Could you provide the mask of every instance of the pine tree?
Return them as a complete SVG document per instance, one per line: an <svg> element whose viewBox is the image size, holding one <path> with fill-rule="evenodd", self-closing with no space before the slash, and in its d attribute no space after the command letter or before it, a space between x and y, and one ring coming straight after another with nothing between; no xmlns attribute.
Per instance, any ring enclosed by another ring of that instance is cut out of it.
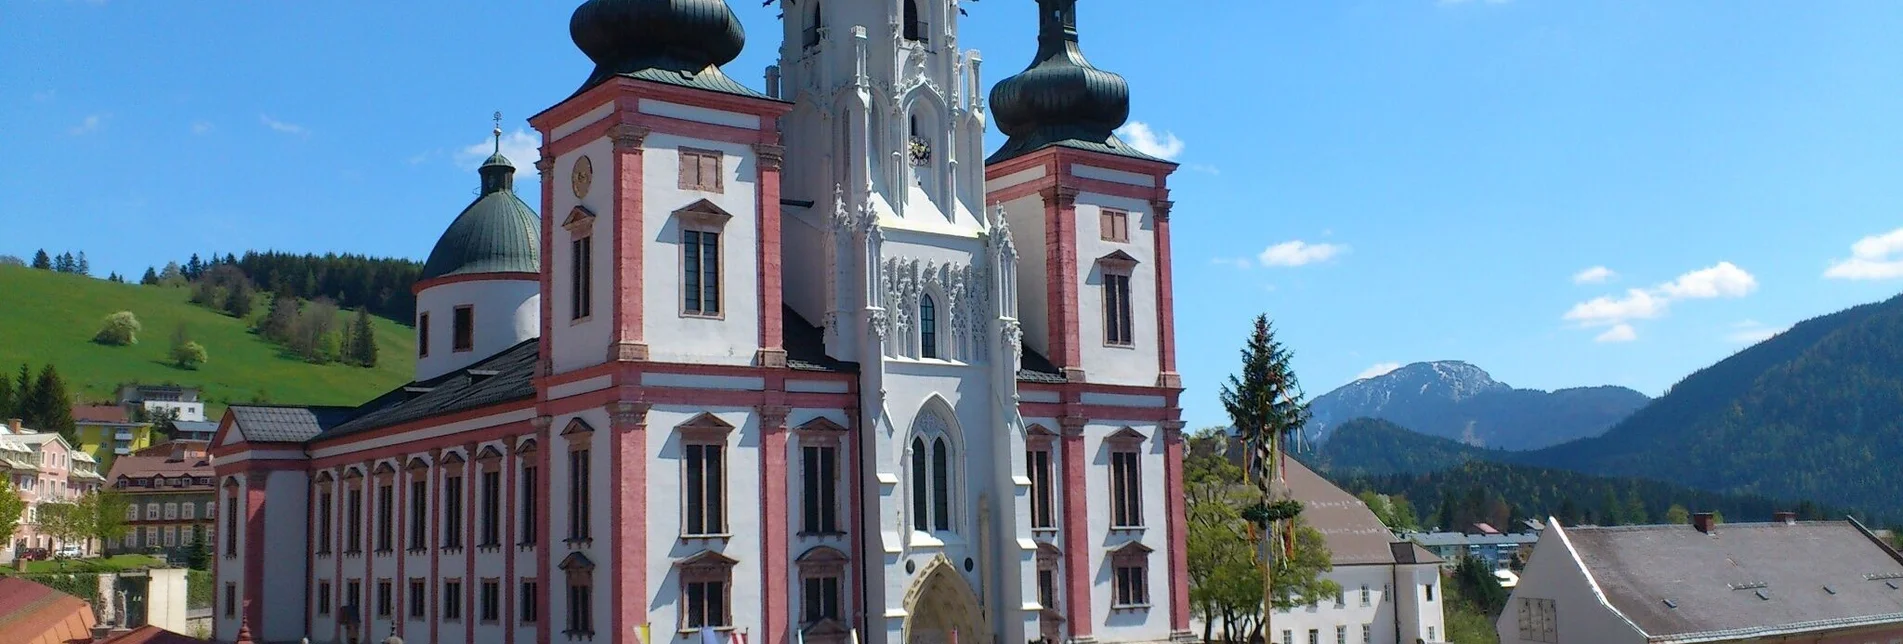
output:
<svg viewBox="0 0 1903 644"><path fill-rule="evenodd" d="M299 307L295 298L281 293L273 295L270 311L258 326L258 333L267 339L282 344L288 344L298 316Z"/></svg>
<svg viewBox="0 0 1903 644"><path fill-rule="evenodd" d="M241 319L245 318L250 312L254 304L253 290L248 281L241 278L232 282L229 286L223 306L224 311L231 316Z"/></svg>
<svg viewBox="0 0 1903 644"><path fill-rule="evenodd" d="M15 401L15 396L12 383L6 374L0 372L0 423L6 419L14 417Z"/></svg>
<svg viewBox="0 0 1903 644"><path fill-rule="evenodd" d="M190 280L197 280L204 270L205 266L198 255L194 252L190 257L184 268L184 276Z"/></svg>
<svg viewBox="0 0 1903 644"><path fill-rule="evenodd" d="M38 425L36 429L61 433L71 442L76 428L71 408L72 400L62 379L53 364L49 363L41 370L34 387L34 407L32 411Z"/></svg>
<svg viewBox="0 0 1903 644"><path fill-rule="evenodd" d="M33 257L31 267L36 269L47 270L52 270L52 264L51 259L44 249L38 249Z"/></svg>
<svg viewBox="0 0 1903 644"><path fill-rule="evenodd" d="M53 259L53 268L55 272L64 273L73 273L75 262L70 250L57 256Z"/></svg>
<svg viewBox="0 0 1903 644"><path fill-rule="evenodd" d="M1275 464L1269 456L1306 423L1308 411L1291 365L1292 353L1275 339L1272 326L1265 315L1258 315L1249 342L1242 351L1243 366L1240 378L1233 374L1222 388L1220 398L1242 439L1252 450L1254 471L1259 487L1266 489Z"/></svg>
<svg viewBox="0 0 1903 644"><path fill-rule="evenodd" d="M82 250L77 256L74 265L74 273L82 275L90 275L90 265L85 253Z"/></svg>
<svg viewBox="0 0 1903 644"><path fill-rule="evenodd" d="M371 318L366 308L358 306L351 330L351 346L349 350L350 360L363 367L375 367L378 359L378 348L375 340L374 331Z"/></svg>
<svg viewBox="0 0 1903 644"><path fill-rule="evenodd" d="M152 267L148 266L147 270L141 278L139 283L142 285L155 285L159 283L159 277L156 270Z"/></svg>

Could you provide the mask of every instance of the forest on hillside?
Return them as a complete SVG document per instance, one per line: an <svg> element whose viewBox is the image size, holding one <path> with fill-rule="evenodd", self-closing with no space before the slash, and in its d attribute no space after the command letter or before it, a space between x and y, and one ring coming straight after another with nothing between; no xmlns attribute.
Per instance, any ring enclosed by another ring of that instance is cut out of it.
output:
<svg viewBox="0 0 1903 644"><path fill-rule="evenodd" d="M422 264L409 259L378 258L361 255L328 253L323 255L248 251L241 256L212 254L207 260L194 253L185 263L172 262L161 268L148 268L140 283L149 284L180 284L194 282L224 266L235 267L257 289L300 300L328 301L345 310L363 308L371 314L412 326L415 315L415 296L410 289L421 275Z"/></svg>

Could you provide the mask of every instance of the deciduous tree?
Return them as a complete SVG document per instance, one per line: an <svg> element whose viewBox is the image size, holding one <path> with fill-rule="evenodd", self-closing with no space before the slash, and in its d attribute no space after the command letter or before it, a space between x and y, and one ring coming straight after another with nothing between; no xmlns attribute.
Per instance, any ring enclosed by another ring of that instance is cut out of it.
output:
<svg viewBox="0 0 1903 644"><path fill-rule="evenodd" d="M28 503L20 496L8 477L0 477L0 535L13 535L24 516ZM12 544L0 544L0 546L9 546Z"/></svg>
<svg viewBox="0 0 1903 644"><path fill-rule="evenodd" d="M133 313L129 311L121 311L107 316L102 323L102 327L93 339L96 343L113 346L128 346L137 343L137 334L142 330L142 326Z"/></svg>

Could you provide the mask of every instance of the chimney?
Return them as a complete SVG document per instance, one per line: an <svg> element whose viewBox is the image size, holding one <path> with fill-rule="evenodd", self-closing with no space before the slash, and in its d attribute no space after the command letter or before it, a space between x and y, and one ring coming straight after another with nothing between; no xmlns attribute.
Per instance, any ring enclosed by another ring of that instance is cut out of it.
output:
<svg viewBox="0 0 1903 644"><path fill-rule="evenodd" d="M781 78L781 68L777 65L769 65L766 69L765 75L766 89L766 93L769 97L776 98L781 98L780 92Z"/></svg>
<svg viewBox="0 0 1903 644"><path fill-rule="evenodd" d="M9 428L11 433L16 434L22 433L23 420L19 418L9 418L6 423Z"/></svg>
<svg viewBox="0 0 1903 644"><path fill-rule="evenodd" d="M1773 522L1786 525L1795 525L1797 513L1789 511L1778 511L1774 513Z"/></svg>
<svg viewBox="0 0 1903 644"><path fill-rule="evenodd" d="M1710 534L1713 526L1713 513L1709 512L1700 512L1692 514L1692 524L1695 529L1702 533Z"/></svg>

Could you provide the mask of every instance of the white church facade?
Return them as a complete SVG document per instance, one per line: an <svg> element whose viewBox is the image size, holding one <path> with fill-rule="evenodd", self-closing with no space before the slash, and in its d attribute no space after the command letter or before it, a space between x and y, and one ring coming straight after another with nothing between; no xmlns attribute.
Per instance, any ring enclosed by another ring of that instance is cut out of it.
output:
<svg viewBox="0 0 1903 644"><path fill-rule="evenodd" d="M1128 116L1128 84L1088 64L1078 49L1074 0L1040 0L1039 52L1029 68L983 94L978 52L957 50L957 0L786 0L781 56L760 93L721 71L745 43L739 24L723 0L588 0L572 16L571 37L597 66L578 91L529 120L543 136L534 209L513 191L514 163L498 154L481 167L481 194L443 233L417 282L417 381L354 408L232 405L213 442L220 487L213 638L222 642L379 641L393 633L413 642L690 642L705 629L744 635L750 644L839 643L1157 642L1190 639L1179 380L1175 369L1167 181L1176 165L1138 153L1111 134ZM993 119L1011 140L985 157L982 134Z"/></svg>

